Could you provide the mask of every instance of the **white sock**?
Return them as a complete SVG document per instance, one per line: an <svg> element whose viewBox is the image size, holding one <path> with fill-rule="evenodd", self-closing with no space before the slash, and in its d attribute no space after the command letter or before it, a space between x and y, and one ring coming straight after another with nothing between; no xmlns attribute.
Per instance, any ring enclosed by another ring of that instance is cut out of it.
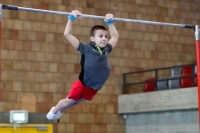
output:
<svg viewBox="0 0 200 133"><path fill-rule="evenodd" d="M46 116L49 120L53 120L58 118L63 114L59 111L55 114L53 113L53 109L56 107L52 107L51 109Z"/></svg>

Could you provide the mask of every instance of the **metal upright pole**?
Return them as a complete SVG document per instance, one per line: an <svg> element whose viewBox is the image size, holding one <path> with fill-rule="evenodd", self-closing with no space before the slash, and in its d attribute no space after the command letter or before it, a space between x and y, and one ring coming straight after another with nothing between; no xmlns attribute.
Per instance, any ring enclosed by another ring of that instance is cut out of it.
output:
<svg viewBox="0 0 200 133"><path fill-rule="evenodd" d="M0 60L1 58L1 43L2 37L1 39L2 35L1 25L2 19L2 5L0 3Z"/></svg>
<svg viewBox="0 0 200 133"><path fill-rule="evenodd" d="M200 32L199 34L200 30L198 25L196 25L195 28L195 32L196 46L196 57L197 71L197 76L198 90L198 111L199 125L199 131L200 129Z"/></svg>
<svg viewBox="0 0 200 133"><path fill-rule="evenodd" d="M2 31L1 27L2 17L2 6L0 3L0 61L1 59L1 49L2 51L1 47L2 43L1 45L2 41ZM1 81L2 69L1 65L2 67L1 61L0 63L0 91L1 89L1 84L2 86Z"/></svg>

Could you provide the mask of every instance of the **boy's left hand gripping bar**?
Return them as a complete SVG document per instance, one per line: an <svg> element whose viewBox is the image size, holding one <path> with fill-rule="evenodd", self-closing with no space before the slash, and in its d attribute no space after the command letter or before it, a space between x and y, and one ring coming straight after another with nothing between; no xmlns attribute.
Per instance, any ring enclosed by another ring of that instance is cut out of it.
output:
<svg viewBox="0 0 200 133"><path fill-rule="evenodd" d="M2 4L2 9L14 10L18 10L18 7L16 6L6 5Z"/></svg>

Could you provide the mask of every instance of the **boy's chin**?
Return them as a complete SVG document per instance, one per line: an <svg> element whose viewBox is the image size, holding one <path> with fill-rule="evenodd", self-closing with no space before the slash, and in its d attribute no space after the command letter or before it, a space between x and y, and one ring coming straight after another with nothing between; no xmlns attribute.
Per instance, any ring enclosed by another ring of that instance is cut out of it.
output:
<svg viewBox="0 0 200 133"><path fill-rule="evenodd" d="M99 45L101 48L103 48L107 45L106 44L103 44Z"/></svg>

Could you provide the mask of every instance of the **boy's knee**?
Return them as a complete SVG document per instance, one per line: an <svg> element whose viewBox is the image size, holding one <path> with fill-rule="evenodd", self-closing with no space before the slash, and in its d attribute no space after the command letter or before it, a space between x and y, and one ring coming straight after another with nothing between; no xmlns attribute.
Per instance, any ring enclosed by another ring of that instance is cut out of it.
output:
<svg viewBox="0 0 200 133"><path fill-rule="evenodd" d="M66 102L65 99L63 99L58 102L60 104L64 104Z"/></svg>
<svg viewBox="0 0 200 133"><path fill-rule="evenodd" d="M66 99L64 99L60 100L59 104L60 103L62 107L66 107L70 106L74 104L74 102L70 102Z"/></svg>

